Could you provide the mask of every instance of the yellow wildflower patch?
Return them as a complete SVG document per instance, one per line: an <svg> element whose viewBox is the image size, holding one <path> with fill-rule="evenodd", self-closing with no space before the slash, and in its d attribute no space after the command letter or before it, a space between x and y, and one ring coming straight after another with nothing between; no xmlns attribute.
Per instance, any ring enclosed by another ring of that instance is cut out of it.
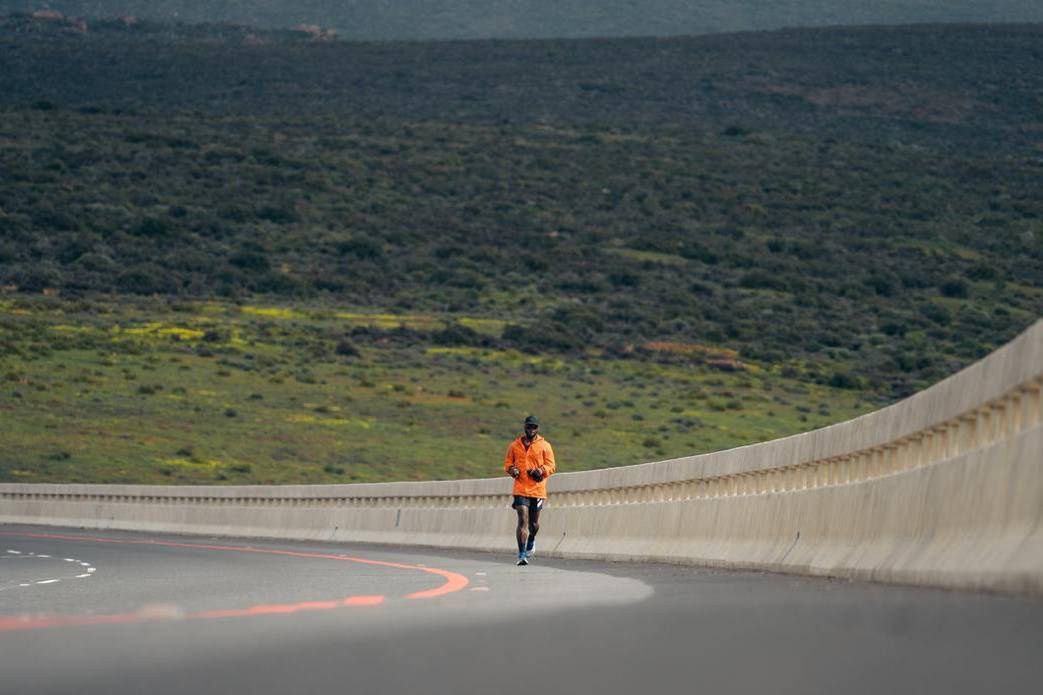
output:
<svg viewBox="0 0 1043 695"><path fill-rule="evenodd" d="M240 308L241 313L269 318L286 319L301 319L306 318L304 314L295 310L283 307L260 307L244 306Z"/></svg>
<svg viewBox="0 0 1043 695"><path fill-rule="evenodd" d="M496 319L487 319L464 317L459 319L458 323L479 333L496 337L500 337L508 322L504 320Z"/></svg>
<svg viewBox="0 0 1043 695"><path fill-rule="evenodd" d="M445 323L431 316L423 315L395 314L375 314L344 312L335 313L336 318L347 321L354 324L370 326L385 329L392 329L402 327L420 329L430 329L443 327Z"/></svg>
<svg viewBox="0 0 1043 695"><path fill-rule="evenodd" d="M248 346L248 341L243 338L240 330L236 329L233 329L228 341L229 345L237 347L244 347Z"/></svg>
<svg viewBox="0 0 1043 695"><path fill-rule="evenodd" d="M286 421L295 424L312 424L333 427L359 427L363 429L370 429L372 426L372 422L368 420L343 418L334 418L320 417L309 414L292 414L286 417Z"/></svg>
<svg viewBox="0 0 1043 695"><path fill-rule="evenodd" d="M453 347L445 346L430 347L425 349L425 353L429 355L458 355L492 360L501 359L508 359L509 353L505 351L463 346L457 346Z"/></svg>
<svg viewBox="0 0 1043 695"><path fill-rule="evenodd" d="M639 261L645 261L674 266L686 266L688 262L686 259L678 255L647 251L642 251L625 248L606 248L605 252Z"/></svg>
<svg viewBox="0 0 1043 695"><path fill-rule="evenodd" d="M138 326L123 328L117 325L112 327L112 332L132 337L175 338L181 340L197 340L202 338L204 334L203 330L178 326L172 326L159 322L152 322Z"/></svg>
<svg viewBox="0 0 1043 695"><path fill-rule="evenodd" d="M90 326L77 326L60 324L58 325L49 326L51 330L61 333L86 333L91 332L95 329Z"/></svg>
<svg viewBox="0 0 1043 695"><path fill-rule="evenodd" d="M162 459L161 463L169 466L173 466L200 469L215 469L222 466L223 462L218 459L191 459L180 457Z"/></svg>
<svg viewBox="0 0 1043 695"><path fill-rule="evenodd" d="M223 304L215 302L200 302L193 305L199 313L206 314L222 313L226 311L227 306Z"/></svg>

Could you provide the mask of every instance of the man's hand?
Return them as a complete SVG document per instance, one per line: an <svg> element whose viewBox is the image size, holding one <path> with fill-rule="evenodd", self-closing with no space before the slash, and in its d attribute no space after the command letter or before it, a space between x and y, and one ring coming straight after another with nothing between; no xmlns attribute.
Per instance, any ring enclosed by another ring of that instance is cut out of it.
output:
<svg viewBox="0 0 1043 695"><path fill-rule="evenodd" d="M512 478L518 478L520 475L520 470L515 466L511 466L508 471Z"/></svg>
<svg viewBox="0 0 1043 695"><path fill-rule="evenodd" d="M542 481L544 477L543 468L534 468L527 471L530 478L538 482Z"/></svg>

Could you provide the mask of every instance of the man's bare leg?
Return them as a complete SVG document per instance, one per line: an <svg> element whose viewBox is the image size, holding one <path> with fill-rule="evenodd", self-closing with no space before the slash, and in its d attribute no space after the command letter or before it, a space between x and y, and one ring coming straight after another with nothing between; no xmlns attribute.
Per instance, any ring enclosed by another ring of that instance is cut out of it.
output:
<svg viewBox="0 0 1043 695"><path fill-rule="evenodd" d="M529 516L527 528L528 528L528 539L525 547L527 551L530 550L534 543L535 538L539 530L539 526L540 508L531 509Z"/></svg>
<svg viewBox="0 0 1043 695"><path fill-rule="evenodd" d="M518 516L518 523L516 531L516 535L519 552L520 555L525 551L529 533L529 506L524 504L515 506Z"/></svg>

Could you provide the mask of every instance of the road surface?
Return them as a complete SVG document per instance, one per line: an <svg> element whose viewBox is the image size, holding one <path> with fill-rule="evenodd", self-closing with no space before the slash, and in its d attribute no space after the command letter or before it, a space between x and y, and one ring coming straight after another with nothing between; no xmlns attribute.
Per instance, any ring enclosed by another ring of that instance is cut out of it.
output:
<svg viewBox="0 0 1043 695"><path fill-rule="evenodd" d="M213 538L0 525L0 693L27 693L430 693L754 693L1038 693L1043 685L1043 601L1006 597L665 565L593 562L538 558L528 567L515 567L507 538L503 554L300 542Z"/></svg>

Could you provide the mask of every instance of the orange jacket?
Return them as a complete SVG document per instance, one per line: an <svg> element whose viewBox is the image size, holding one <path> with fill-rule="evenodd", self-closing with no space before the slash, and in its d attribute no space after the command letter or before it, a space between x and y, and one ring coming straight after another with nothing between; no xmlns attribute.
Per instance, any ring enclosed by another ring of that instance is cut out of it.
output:
<svg viewBox="0 0 1043 695"><path fill-rule="evenodd" d="M509 474L509 470L513 464L519 469L520 475L514 482L513 495L546 499L547 495L546 490L546 479L556 471L556 465L553 451L549 442L541 436L537 434L527 450L524 443L524 435L520 436L511 443L507 450L504 462L504 471ZM544 474L543 480L538 482L529 476L528 470L542 467Z"/></svg>

